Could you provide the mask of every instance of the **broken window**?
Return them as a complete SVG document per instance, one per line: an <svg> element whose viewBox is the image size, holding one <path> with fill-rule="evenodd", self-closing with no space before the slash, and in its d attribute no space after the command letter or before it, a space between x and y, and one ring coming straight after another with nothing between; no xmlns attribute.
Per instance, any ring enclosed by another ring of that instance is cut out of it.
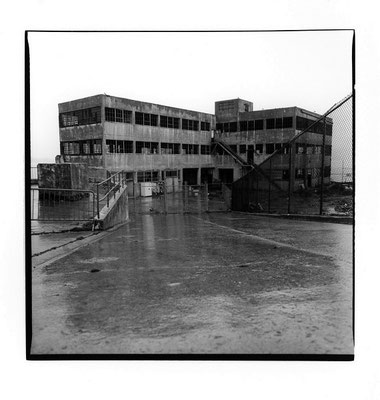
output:
<svg viewBox="0 0 380 400"><path fill-rule="evenodd" d="M239 148L240 154L245 154L246 152L246 145L244 144L242 145L240 145Z"/></svg>
<svg viewBox="0 0 380 400"><path fill-rule="evenodd" d="M126 123L132 123L132 111L128 110L123 110L123 122Z"/></svg>
<svg viewBox="0 0 380 400"><path fill-rule="evenodd" d="M158 142L148 142L136 141L136 153L141 154L157 154L158 152Z"/></svg>
<svg viewBox="0 0 380 400"><path fill-rule="evenodd" d="M256 144L256 153L261 154L263 153L263 144Z"/></svg>
<svg viewBox="0 0 380 400"><path fill-rule="evenodd" d="M223 131L226 132L230 132L229 124L230 123L226 122L224 123L223 124Z"/></svg>
<svg viewBox="0 0 380 400"><path fill-rule="evenodd" d="M217 123L216 126L216 130L222 132L223 132L223 123Z"/></svg>
<svg viewBox="0 0 380 400"><path fill-rule="evenodd" d="M162 116L161 114L160 119L160 126L163 127L168 127L168 123L167 118L166 116Z"/></svg>
<svg viewBox="0 0 380 400"><path fill-rule="evenodd" d="M282 118L276 118L275 123L276 130L277 129L282 129L283 125L283 122Z"/></svg>
<svg viewBox="0 0 380 400"><path fill-rule="evenodd" d="M144 121L144 125L146 125L150 126L150 114L144 113L143 116Z"/></svg>
<svg viewBox="0 0 380 400"><path fill-rule="evenodd" d="M248 130L250 131L254 131L255 129L255 122L254 120L250 120L249 122L248 120Z"/></svg>
<svg viewBox="0 0 380 400"><path fill-rule="evenodd" d="M67 112L59 114L59 125L61 128L66 127L82 125L101 123L101 107L99 106L95 107Z"/></svg>
<svg viewBox="0 0 380 400"><path fill-rule="evenodd" d="M276 128L275 127L275 119L273 118L269 119L266 119L266 128L267 130L272 129Z"/></svg>
<svg viewBox="0 0 380 400"><path fill-rule="evenodd" d="M180 154L180 144L178 143L166 143L162 142L161 145L161 154Z"/></svg>
<svg viewBox="0 0 380 400"><path fill-rule="evenodd" d="M201 121L201 130L204 131L210 131L210 124L209 122Z"/></svg>
<svg viewBox="0 0 380 400"><path fill-rule="evenodd" d="M96 154L102 154L102 140L98 139L100 140L94 140L93 143L93 153Z"/></svg>

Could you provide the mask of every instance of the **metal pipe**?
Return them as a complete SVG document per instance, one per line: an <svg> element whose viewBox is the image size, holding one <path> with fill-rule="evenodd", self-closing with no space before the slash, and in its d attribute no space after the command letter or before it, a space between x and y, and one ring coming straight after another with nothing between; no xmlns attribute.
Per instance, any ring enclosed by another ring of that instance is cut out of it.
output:
<svg viewBox="0 0 380 400"><path fill-rule="evenodd" d="M324 178L325 158L325 150L326 130L326 119L324 119L324 128L322 146L322 153L321 172L321 178L320 197L320 207L319 214L322 215L323 213L323 204L324 184Z"/></svg>

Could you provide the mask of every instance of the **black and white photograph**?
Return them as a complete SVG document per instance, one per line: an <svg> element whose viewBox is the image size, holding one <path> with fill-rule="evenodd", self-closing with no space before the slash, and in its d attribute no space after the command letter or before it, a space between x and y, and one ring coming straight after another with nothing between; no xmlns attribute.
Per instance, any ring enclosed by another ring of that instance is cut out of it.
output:
<svg viewBox="0 0 380 400"><path fill-rule="evenodd" d="M25 39L30 147L26 178L29 252L27 327L27 356L31 359L98 357L220 359L319 359L354 360L354 280L355 106L354 78L355 58L355 35L353 29L327 30L261 31L28 31Z"/></svg>

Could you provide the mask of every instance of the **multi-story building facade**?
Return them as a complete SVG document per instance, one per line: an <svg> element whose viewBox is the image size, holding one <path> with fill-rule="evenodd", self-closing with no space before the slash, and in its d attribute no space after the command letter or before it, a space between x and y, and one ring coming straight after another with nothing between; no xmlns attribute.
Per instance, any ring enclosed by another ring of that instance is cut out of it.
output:
<svg viewBox="0 0 380 400"><path fill-rule="evenodd" d="M96 181L104 179L108 172L126 170L133 182L155 181L175 176L181 181L196 184L206 181L210 182L216 180L231 182L238 179L250 170L252 164L260 165L272 153L320 117L319 115L296 107L267 110L253 111L253 103L240 99L215 102L215 115L110 96L103 94L59 104L59 118L61 158L66 162L87 163L91 180ZM323 128L319 122L310 132L306 133L297 141L293 152L295 171L285 172L289 166L289 156L285 148L277 158L274 167L276 181L285 182L294 174L295 182L302 179L306 186L316 186L318 174L313 172L319 161L322 144ZM326 155L331 155L331 144L332 122L329 118L325 137ZM331 161L327 158L324 166L329 167Z"/></svg>

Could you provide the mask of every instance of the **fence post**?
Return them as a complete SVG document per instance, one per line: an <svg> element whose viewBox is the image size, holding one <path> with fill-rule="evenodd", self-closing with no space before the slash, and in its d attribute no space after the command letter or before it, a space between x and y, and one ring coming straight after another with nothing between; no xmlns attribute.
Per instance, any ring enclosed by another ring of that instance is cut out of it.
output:
<svg viewBox="0 0 380 400"><path fill-rule="evenodd" d="M184 182L185 190L185 212L188 211L188 186L187 181Z"/></svg>
<svg viewBox="0 0 380 400"><path fill-rule="evenodd" d="M324 128L323 132L322 151L321 173L321 178L320 197L320 207L319 214L322 215L323 213L323 204L324 184L324 177L325 157L325 150L326 130L326 118L324 118L324 123L323 121Z"/></svg>
<svg viewBox="0 0 380 400"><path fill-rule="evenodd" d="M98 220L100 216L99 211L99 184L97 184L97 212Z"/></svg>
<svg viewBox="0 0 380 400"><path fill-rule="evenodd" d="M289 143L289 164L288 177L289 181L288 190L288 214L292 213L291 212L291 206L292 190L293 190L292 186L293 181L292 177L293 175L292 171L293 167L292 159L293 153L293 143Z"/></svg>
<svg viewBox="0 0 380 400"><path fill-rule="evenodd" d="M205 188L206 204L206 212L210 211L209 210L208 194L208 183L205 183Z"/></svg>
<svg viewBox="0 0 380 400"><path fill-rule="evenodd" d="M269 179L268 184L269 182L268 189L268 212L270 212L271 208L271 183L272 165L272 156L269 161Z"/></svg>
<svg viewBox="0 0 380 400"><path fill-rule="evenodd" d="M166 186L166 182L165 180L163 184L164 200L164 213L167 214L167 193Z"/></svg>

